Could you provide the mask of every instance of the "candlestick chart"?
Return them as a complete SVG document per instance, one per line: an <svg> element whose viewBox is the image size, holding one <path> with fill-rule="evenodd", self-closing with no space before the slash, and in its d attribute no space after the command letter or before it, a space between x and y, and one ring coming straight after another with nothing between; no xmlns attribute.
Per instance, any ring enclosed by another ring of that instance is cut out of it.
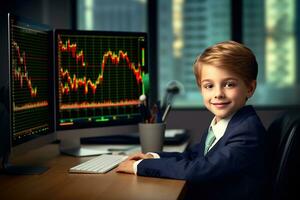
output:
<svg viewBox="0 0 300 200"><path fill-rule="evenodd" d="M140 116L139 107L139 95L147 93L146 87L148 83L148 69L146 63L145 53L146 43L145 38L138 36L110 35L92 34L94 35L74 34L58 34L56 39L57 63L56 72L58 79L57 89L58 93L58 109L60 126L65 126L72 125L77 122L106 123L110 121L116 121L136 118Z"/></svg>
<svg viewBox="0 0 300 200"><path fill-rule="evenodd" d="M13 134L13 144L21 143L23 141L35 135L45 134L49 128L49 58L49 52L51 51L49 48L49 33L32 29L14 24L12 20L10 39L10 44L11 82L12 106Z"/></svg>

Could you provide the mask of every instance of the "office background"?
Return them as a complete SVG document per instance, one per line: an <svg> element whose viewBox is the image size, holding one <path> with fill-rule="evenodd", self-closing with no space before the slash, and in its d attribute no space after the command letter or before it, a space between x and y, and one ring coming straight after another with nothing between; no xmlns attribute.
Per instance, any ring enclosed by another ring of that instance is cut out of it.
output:
<svg viewBox="0 0 300 200"><path fill-rule="evenodd" d="M197 133L201 133L210 121L212 116L203 107L201 97L197 88L192 70L192 64L196 56L207 47L217 42L231 39L242 42L251 48L257 56L259 67L258 87L255 95L249 103L255 106L266 128L274 118L285 110L299 107L300 83L299 40L299 13L300 3L295 0L223 0L217 1L201 0L78 0L13 0L1 5L0 13L10 12L33 20L37 22L47 24L54 28L120 31L143 31L149 33L150 54L149 63L151 69L154 92L152 94L153 98L162 98L168 81L175 79L183 83L185 90L183 94L175 99L174 108L168 117L168 128L188 128L193 133L192 142L197 138Z"/></svg>

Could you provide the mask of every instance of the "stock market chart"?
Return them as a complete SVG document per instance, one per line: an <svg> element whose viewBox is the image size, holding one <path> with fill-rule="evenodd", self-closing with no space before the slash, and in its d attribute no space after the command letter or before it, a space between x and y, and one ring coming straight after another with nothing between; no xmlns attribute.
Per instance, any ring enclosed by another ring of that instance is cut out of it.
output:
<svg viewBox="0 0 300 200"><path fill-rule="evenodd" d="M74 32L71 34L58 33L56 41L57 43L57 66L58 86L59 126L66 126L79 125L91 123L100 123L104 124L108 122L137 119L140 115L139 108L139 95L147 93L149 77L146 62L145 47L146 43L145 38L139 35L126 35L102 34L98 33L90 34L78 33Z"/></svg>
<svg viewBox="0 0 300 200"><path fill-rule="evenodd" d="M30 139L33 136L46 134L49 130L49 91L50 93L49 84L50 61L49 54L51 51L49 43L49 33L46 31L42 31L37 29L33 29L25 25L17 23L11 18L10 33L10 46L11 80L12 116L13 125L12 128L13 134L12 143L17 144Z"/></svg>

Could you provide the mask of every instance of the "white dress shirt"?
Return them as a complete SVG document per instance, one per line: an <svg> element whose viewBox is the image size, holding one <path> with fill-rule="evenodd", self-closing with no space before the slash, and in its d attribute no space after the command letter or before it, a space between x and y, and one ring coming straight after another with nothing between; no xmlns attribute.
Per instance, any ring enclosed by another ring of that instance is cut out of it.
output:
<svg viewBox="0 0 300 200"><path fill-rule="evenodd" d="M210 147L208 151L221 139L225 132L229 122L231 119L233 115L232 115L228 117L220 120L217 124L216 122L216 118L214 117L211 123L209 128L214 134L216 138L212 145Z"/></svg>

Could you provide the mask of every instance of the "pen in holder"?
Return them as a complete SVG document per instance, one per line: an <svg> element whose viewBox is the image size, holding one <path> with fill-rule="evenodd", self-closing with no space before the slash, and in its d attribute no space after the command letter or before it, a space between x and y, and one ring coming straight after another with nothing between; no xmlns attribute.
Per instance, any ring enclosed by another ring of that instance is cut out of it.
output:
<svg viewBox="0 0 300 200"><path fill-rule="evenodd" d="M165 122L166 118L169 113L171 109L171 104L168 104L167 108L166 108L162 118L162 122Z"/></svg>
<svg viewBox="0 0 300 200"><path fill-rule="evenodd" d="M142 118L142 122L144 123L148 123L150 119L151 115L151 114L148 108L146 97L147 96L143 94L143 95L140 96L139 99L140 102L139 107Z"/></svg>
<svg viewBox="0 0 300 200"><path fill-rule="evenodd" d="M166 126L166 124L164 123L139 123L139 133L141 148L143 153L152 152L159 152L163 150L164 137Z"/></svg>

